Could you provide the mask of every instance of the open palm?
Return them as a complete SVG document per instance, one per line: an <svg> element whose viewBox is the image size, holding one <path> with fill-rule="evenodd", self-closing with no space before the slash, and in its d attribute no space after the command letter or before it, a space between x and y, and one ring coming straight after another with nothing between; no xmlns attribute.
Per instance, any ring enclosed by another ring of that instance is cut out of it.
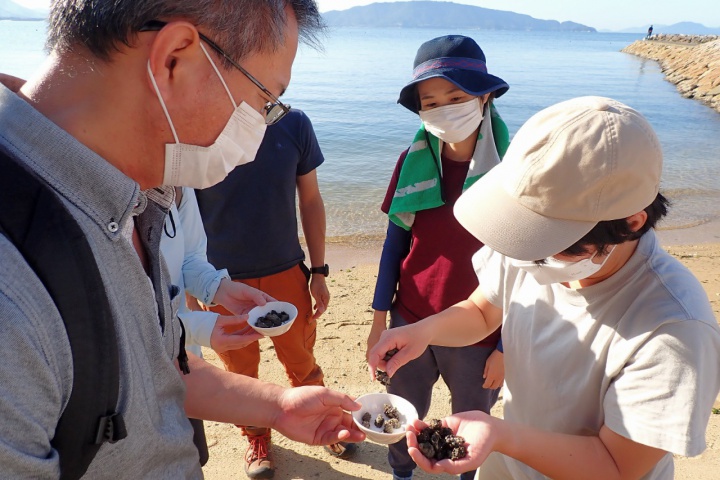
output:
<svg viewBox="0 0 720 480"><path fill-rule="evenodd" d="M430 460L423 455L418 448L417 434L428 425L417 419L407 433L408 451L413 460L424 470L431 473L442 473L459 474L474 470L481 466L492 451L495 439L491 425L493 418L483 412L477 411L469 411L456 414L443 419L443 425L452 429L455 434L465 438L467 450L467 454L464 458L456 460L445 459L440 461Z"/></svg>

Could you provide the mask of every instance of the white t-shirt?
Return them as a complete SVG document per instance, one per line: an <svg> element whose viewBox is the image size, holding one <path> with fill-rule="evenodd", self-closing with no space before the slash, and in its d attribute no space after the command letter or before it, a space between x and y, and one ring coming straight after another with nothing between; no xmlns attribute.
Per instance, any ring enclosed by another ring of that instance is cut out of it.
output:
<svg viewBox="0 0 720 480"><path fill-rule="evenodd" d="M650 231L642 237L635 252L626 265L611 277L591 287L574 290L559 284L541 286L527 273L511 265L508 258L485 247L473 257L483 294L494 305L504 310L502 331L506 380L504 415L507 420L549 431L577 435L597 435L603 423L615 432L636 442L685 456L699 455L705 448L705 433L712 405L720 389L720 331L704 290L689 270L659 247L654 232ZM494 454L478 474L481 479L534 479L547 477L510 457ZM672 455L667 454L644 479L671 479L673 475Z"/></svg>

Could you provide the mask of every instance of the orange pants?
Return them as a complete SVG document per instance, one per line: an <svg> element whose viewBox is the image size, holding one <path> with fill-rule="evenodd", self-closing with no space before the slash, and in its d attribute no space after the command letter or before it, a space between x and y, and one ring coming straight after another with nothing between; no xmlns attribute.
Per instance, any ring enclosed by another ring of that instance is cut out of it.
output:
<svg viewBox="0 0 720 480"><path fill-rule="evenodd" d="M306 276L299 264L291 268L279 273L260 278L236 280L265 292L278 300L292 303L298 310L298 316L288 332L276 337L271 337L278 358L283 365L292 386L323 385L323 372L316 362L313 352L316 336L317 321L312 318L312 302ZM244 348L218 354L228 371L252 377L258 378L260 358L259 342L255 342ZM225 315L232 314L220 306L212 307L212 311Z"/></svg>

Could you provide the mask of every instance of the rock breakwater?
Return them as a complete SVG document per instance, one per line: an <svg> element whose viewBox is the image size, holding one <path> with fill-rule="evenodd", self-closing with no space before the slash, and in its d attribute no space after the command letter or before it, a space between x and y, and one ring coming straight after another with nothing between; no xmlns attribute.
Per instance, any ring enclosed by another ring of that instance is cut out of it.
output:
<svg viewBox="0 0 720 480"><path fill-rule="evenodd" d="M650 40L639 40L624 48L623 52L658 61L668 81L674 83L683 96L701 101L720 112L720 37L713 35L704 36L698 35L656 35Z"/></svg>

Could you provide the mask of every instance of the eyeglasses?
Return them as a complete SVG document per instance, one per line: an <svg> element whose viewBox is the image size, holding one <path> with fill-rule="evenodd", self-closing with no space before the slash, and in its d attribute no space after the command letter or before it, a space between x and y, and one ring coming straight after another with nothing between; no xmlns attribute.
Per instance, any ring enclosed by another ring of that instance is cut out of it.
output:
<svg viewBox="0 0 720 480"><path fill-rule="evenodd" d="M202 33L198 32L200 38L214 50L242 73L256 86L266 95L272 100L263 106L265 121L266 125L273 125L280 121L290 110L290 105L285 105L275 96L260 82L246 70L234 60L220 47L217 44ZM157 20L153 20L146 23L138 30L139 32L158 31L162 29L168 23Z"/></svg>

